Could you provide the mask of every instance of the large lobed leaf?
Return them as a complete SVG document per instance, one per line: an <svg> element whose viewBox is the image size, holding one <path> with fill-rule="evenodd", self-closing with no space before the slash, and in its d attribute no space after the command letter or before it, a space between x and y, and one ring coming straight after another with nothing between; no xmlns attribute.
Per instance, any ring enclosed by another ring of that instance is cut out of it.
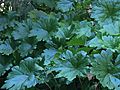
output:
<svg viewBox="0 0 120 90"><path fill-rule="evenodd" d="M115 21L120 20L119 16L120 18L120 1L118 0L96 0L96 1L93 6L92 10L91 17L98 21L100 25L106 25L110 23L111 22L112 23L113 22L117 22Z"/></svg>
<svg viewBox="0 0 120 90"><path fill-rule="evenodd" d="M104 87L108 87L110 89L114 89L115 87L115 90L119 90L120 89L119 84L120 86L120 72L119 74L120 70L120 67L116 66L119 65L120 60L119 58L118 60L119 56L117 57L115 61L116 61L117 64L113 64L112 59L113 59L112 54L113 53L109 50L103 51L105 50L101 51L101 54L96 54L94 55L94 59L92 61L92 75L93 73L96 77Z"/></svg>
<svg viewBox="0 0 120 90"><path fill-rule="evenodd" d="M36 62L33 58L30 57L26 58L23 62L22 60L19 66L15 66L12 68L12 72L10 72L8 76L6 82L5 80L5 84L1 87L4 88L11 90L24 90L26 86L28 88L29 88L36 85L38 82L38 81L34 73L39 70L41 70L41 69L40 65L38 68L38 65L34 62Z"/></svg>
<svg viewBox="0 0 120 90"><path fill-rule="evenodd" d="M66 51L66 52L61 55L60 54L60 59L55 61L56 65L53 69L53 70L58 71L60 71L57 75L56 77L58 78L63 77L67 78L70 82L71 81L77 77L75 76L85 77L86 72L87 74L87 70L88 60L87 61L86 57L87 59L86 52L82 51L78 52L79 53L74 54L69 50Z"/></svg>

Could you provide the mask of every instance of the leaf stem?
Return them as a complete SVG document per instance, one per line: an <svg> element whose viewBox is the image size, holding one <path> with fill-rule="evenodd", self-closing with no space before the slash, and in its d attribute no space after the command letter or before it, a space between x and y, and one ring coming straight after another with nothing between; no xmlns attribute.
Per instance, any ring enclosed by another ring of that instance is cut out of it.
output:
<svg viewBox="0 0 120 90"><path fill-rule="evenodd" d="M54 78L55 83L57 84L58 90L60 90L60 88L59 88L57 80ZM53 73L51 71L52 76L55 77Z"/></svg>
<svg viewBox="0 0 120 90"><path fill-rule="evenodd" d="M81 90L83 90L82 83L82 82L79 76L76 77L78 77L81 88Z"/></svg>
<svg viewBox="0 0 120 90"><path fill-rule="evenodd" d="M50 90L52 90L52 89L48 83L46 81L45 83L48 87Z"/></svg>

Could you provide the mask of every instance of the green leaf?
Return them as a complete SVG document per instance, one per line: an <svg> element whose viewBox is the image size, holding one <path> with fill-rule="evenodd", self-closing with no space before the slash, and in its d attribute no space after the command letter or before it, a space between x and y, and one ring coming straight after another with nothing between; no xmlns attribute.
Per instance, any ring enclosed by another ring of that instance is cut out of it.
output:
<svg viewBox="0 0 120 90"><path fill-rule="evenodd" d="M64 31L60 30L60 27L59 30L56 34L56 37L60 39L62 39L60 38L66 39L66 37L64 33Z"/></svg>
<svg viewBox="0 0 120 90"><path fill-rule="evenodd" d="M38 83L38 79L37 81L35 74L34 76L35 71L41 70L41 68L37 67L36 66L35 60L33 58L30 57L26 58L23 62L22 60L19 66L15 66L12 68L12 72L9 73L7 79L9 80L6 80L4 85L1 87L4 88L11 90L25 90L25 87L29 88L36 85Z"/></svg>
<svg viewBox="0 0 120 90"><path fill-rule="evenodd" d="M77 38L78 38L84 35L85 36L90 37L92 35L91 30L91 26L92 26L90 22L84 21L79 22L81 23L75 23L76 27L76 31L75 29L74 33L77 34Z"/></svg>
<svg viewBox="0 0 120 90"><path fill-rule="evenodd" d="M69 0L59 0L61 1L57 2L57 8L64 12L66 12L72 9L73 9L73 2Z"/></svg>
<svg viewBox="0 0 120 90"><path fill-rule="evenodd" d="M67 50L66 52L61 55L60 54L60 59L54 63L56 63L56 65L53 69L53 70L58 71L60 71L59 74L58 73L56 77L58 78L61 77L65 77L66 78L70 81L71 81L77 77L75 76L78 76L85 77L86 71L87 73L87 68L88 60L86 58L86 52L82 51L79 52L74 55L71 51Z"/></svg>
<svg viewBox="0 0 120 90"><path fill-rule="evenodd" d="M17 15L15 11L9 11L4 15L0 14L0 31L4 31L9 27L14 27L15 25L14 26L15 21L16 20L14 20Z"/></svg>
<svg viewBox="0 0 120 90"><path fill-rule="evenodd" d="M91 18L95 18L100 24L101 25L105 24L103 25L107 24L106 25L110 23L110 22L114 22L118 20L120 20L119 16L120 18L120 5L119 0L96 0L96 1L93 6L92 11Z"/></svg>
<svg viewBox="0 0 120 90"><path fill-rule="evenodd" d="M36 38L38 41L45 40L46 40L48 36L48 32L44 30L39 28L34 28L36 29L32 29L30 32L29 37L36 36Z"/></svg>
<svg viewBox="0 0 120 90"><path fill-rule="evenodd" d="M12 65L10 64L6 65L8 64L4 65L0 64L0 76L4 74L7 70L9 70Z"/></svg>
<svg viewBox="0 0 120 90"><path fill-rule="evenodd" d="M119 73L120 69L120 68L116 67L117 66L113 64L112 61L112 52L109 50L103 51L105 50L101 51L101 54L95 54L94 56L94 60L92 60L92 75L93 73L96 77L104 87L108 87L109 89L113 89L117 87L115 86L119 87L120 83L120 79L118 84L118 78L116 77L120 75Z"/></svg>
<svg viewBox="0 0 120 90"><path fill-rule="evenodd" d="M0 77L2 75L5 70L5 68L1 63L0 65Z"/></svg>
<svg viewBox="0 0 120 90"><path fill-rule="evenodd" d="M103 46L101 44L102 40L97 37L95 37L89 41L88 42L86 45L91 47L95 47L100 48Z"/></svg>
<svg viewBox="0 0 120 90"><path fill-rule="evenodd" d="M46 30L47 32L52 33L57 30L58 24L57 18L53 15L51 14L47 16L49 17L47 18L41 18L39 22L40 25L42 29Z"/></svg>
<svg viewBox="0 0 120 90"><path fill-rule="evenodd" d="M88 46L92 47L103 48L112 50L114 53L114 51L118 51L119 53L120 47L120 38L119 40L120 37L104 36L102 36L102 39L101 39L97 37L94 38L87 43Z"/></svg>
<svg viewBox="0 0 120 90"><path fill-rule="evenodd" d="M13 53L13 50L11 46L8 42L4 42L6 43L0 45L0 53L7 55L11 55L9 54Z"/></svg>
<svg viewBox="0 0 120 90"><path fill-rule="evenodd" d="M0 31L3 31L6 25L7 25L7 21L5 17L1 17L0 20Z"/></svg>
<svg viewBox="0 0 120 90"><path fill-rule="evenodd" d="M73 32L74 30L72 25L69 26L66 22L66 24L64 23L59 23L60 27L58 29L57 33L55 33L55 37L56 37L60 39L64 39L65 41L65 39L69 40L73 35Z"/></svg>
<svg viewBox="0 0 120 90"><path fill-rule="evenodd" d="M119 54L116 59L115 62L116 67L118 67L119 69L120 65L120 54Z"/></svg>
<svg viewBox="0 0 120 90"><path fill-rule="evenodd" d="M102 37L103 41L101 44L103 44L104 49L105 48L108 48L112 50L113 51L118 51L119 53L120 47L120 37L116 37L108 36L104 36Z"/></svg>
<svg viewBox="0 0 120 90"><path fill-rule="evenodd" d="M14 30L12 34L15 40L25 39L28 35L29 33L29 27L24 23L18 23L16 28L15 31Z"/></svg>
<svg viewBox="0 0 120 90"><path fill-rule="evenodd" d="M74 37L69 41L66 43L70 46L79 45L84 45L85 43L85 38L81 38L83 37L79 38Z"/></svg>
<svg viewBox="0 0 120 90"><path fill-rule="evenodd" d="M51 61L54 60L54 57L57 52L55 49L45 49L43 54L42 54L45 58L44 65L46 65L50 64Z"/></svg>
<svg viewBox="0 0 120 90"><path fill-rule="evenodd" d="M67 88L73 90L77 89L86 90L90 90L99 89L103 90L107 89L120 90L120 0L0 0L0 89L13 90L18 90L47 89L54 89L58 88L66 90ZM81 87L76 87L70 88L79 77L81 80ZM1 88L1 84L3 87ZM69 83L73 82L72 84Z"/></svg>
<svg viewBox="0 0 120 90"><path fill-rule="evenodd" d="M44 18L48 18L48 17L47 13L44 12L40 10L35 9L35 10L30 11L28 15L29 15L30 18L40 20L38 19Z"/></svg>
<svg viewBox="0 0 120 90"><path fill-rule="evenodd" d="M54 0L31 0L34 2L41 5L42 4L44 4L48 7L53 8L57 5L56 4Z"/></svg>
<svg viewBox="0 0 120 90"><path fill-rule="evenodd" d="M111 23L107 25L104 25L103 27L106 32L111 35L120 35L120 22L118 21L114 22L116 23Z"/></svg>
<svg viewBox="0 0 120 90"><path fill-rule="evenodd" d="M116 78L112 76L111 75L110 79L115 87L115 90L119 90L120 89L119 84L120 86L120 79Z"/></svg>
<svg viewBox="0 0 120 90"><path fill-rule="evenodd" d="M12 66L12 62L11 64L12 61L10 57L10 56L5 57L7 56L5 55L0 54L0 76L5 74L7 70L8 71Z"/></svg>
<svg viewBox="0 0 120 90"><path fill-rule="evenodd" d="M28 55L32 50L32 45L28 43L23 43L20 45L19 45L18 49L19 47L19 52L22 57L24 57Z"/></svg>

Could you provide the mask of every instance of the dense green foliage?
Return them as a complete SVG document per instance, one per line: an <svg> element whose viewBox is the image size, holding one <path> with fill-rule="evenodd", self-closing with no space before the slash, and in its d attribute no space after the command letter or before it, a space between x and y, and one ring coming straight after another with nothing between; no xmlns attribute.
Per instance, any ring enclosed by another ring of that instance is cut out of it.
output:
<svg viewBox="0 0 120 90"><path fill-rule="evenodd" d="M120 90L120 0L1 0L0 3L0 88L10 90Z"/></svg>

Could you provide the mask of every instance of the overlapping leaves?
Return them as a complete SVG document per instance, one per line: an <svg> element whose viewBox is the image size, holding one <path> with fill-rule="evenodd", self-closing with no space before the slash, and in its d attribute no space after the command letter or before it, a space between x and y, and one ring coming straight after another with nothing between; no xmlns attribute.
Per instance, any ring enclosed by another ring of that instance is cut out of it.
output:
<svg viewBox="0 0 120 90"><path fill-rule="evenodd" d="M120 38L119 40L120 37L106 36L102 36L102 38L100 38L96 37L89 41L87 45L91 47L103 48L107 49L111 49L113 51L118 51L119 53L120 47Z"/></svg>
<svg viewBox="0 0 120 90"><path fill-rule="evenodd" d="M87 76L87 70L97 78L103 86L112 89L119 90L120 81L120 77L119 73L120 69L120 37L120 4L119 0L94 0L92 7L92 14L91 11L91 5L82 5L86 2L90 2L90 0L27 0L26 3L30 6L34 7L40 6L37 8L29 12L28 17L20 16L25 18L23 20L18 20L19 18L13 18L16 13L12 13L6 17L1 17L0 20L0 56L0 76L5 75L7 70L11 70L2 88L5 88L9 90L23 90L27 88L33 87L37 84L45 83L50 80L45 77L49 74L53 73L56 77L54 78L67 78L67 80L72 82L77 77L82 77L82 78ZM37 61L38 65L33 57L42 57L41 61ZM39 65L45 67L45 70L41 67ZM83 10L86 12L81 12L83 7ZM85 15L85 19L81 14ZM104 51L100 50L104 49ZM12 21L17 20L14 22ZM91 15L91 17L88 16ZM5 61L5 63L2 62ZM25 5L20 5L23 6Z"/></svg>

